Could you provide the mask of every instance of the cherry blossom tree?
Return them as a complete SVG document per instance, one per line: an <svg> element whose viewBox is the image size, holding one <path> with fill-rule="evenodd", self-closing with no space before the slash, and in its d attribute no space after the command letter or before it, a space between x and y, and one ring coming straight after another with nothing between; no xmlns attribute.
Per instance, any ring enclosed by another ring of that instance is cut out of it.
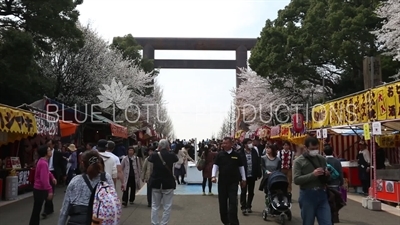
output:
<svg viewBox="0 0 400 225"><path fill-rule="evenodd" d="M161 135L165 138L169 138L174 137L174 130L171 118L170 118L163 95L163 90L159 84L155 81L154 87L151 104L146 105L147 108L145 112L146 119L148 123L153 124L156 132Z"/></svg>
<svg viewBox="0 0 400 225"><path fill-rule="evenodd" d="M262 126L260 125L270 124L270 125L279 123L290 122L290 114L299 111L307 109L311 88L316 97L322 93L322 88L313 86L309 84L305 80L302 84L297 84L289 79L285 79L284 88L280 89L280 90L272 88L271 81L268 79L260 76L250 69L241 69L238 75L242 81L238 88L232 91L238 110L242 112L241 118L246 124ZM306 89L303 87L311 87Z"/></svg>
<svg viewBox="0 0 400 225"><path fill-rule="evenodd" d="M221 126L217 136L220 139L222 139L227 136L232 136L234 133L236 124L235 110L235 105L233 104L231 104L231 109L228 113Z"/></svg>
<svg viewBox="0 0 400 225"><path fill-rule="evenodd" d="M384 23L381 29L373 32L377 37L378 42L382 43L387 51L386 53L394 57L394 60L400 61L400 28L399 30L400 24L400 2L397 0L389 0L381 2L380 7L375 11L379 17L384 19Z"/></svg>
<svg viewBox="0 0 400 225"><path fill-rule="evenodd" d="M119 94L129 92L128 96L124 95L126 101L130 99L129 103L141 106L145 103L151 102L152 98L146 95L146 91L151 85L153 78L150 73L146 73L133 64L133 62L123 58L122 53L109 47L108 43L101 38L89 25L85 26L79 25L84 35L84 46L78 50L72 49L67 45L57 44L51 54L41 59L40 63L44 74L56 81L56 89L54 94L59 100L71 105L76 104L80 105L85 104L95 104L99 102L98 94L101 94L109 100L101 99L102 103L106 102L115 104ZM101 85L109 85L108 89ZM99 92L101 88L105 94Z"/></svg>

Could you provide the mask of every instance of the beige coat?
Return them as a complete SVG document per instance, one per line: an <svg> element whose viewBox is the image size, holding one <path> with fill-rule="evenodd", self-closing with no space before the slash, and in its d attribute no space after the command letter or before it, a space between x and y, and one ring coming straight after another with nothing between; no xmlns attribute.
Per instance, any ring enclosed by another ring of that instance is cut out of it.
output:
<svg viewBox="0 0 400 225"><path fill-rule="evenodd" d="M146 181L146 184L149 180L153 171L153 163L152 163L148 161L148 156L144 161L142 169L142 173L141 176L145 183Z"/></svg>
<svg viewBox="0 0 400 225"><path fill-rule="evenodd" d="M141 175L142 167L140 161L140 160L137 156L133 156L133 160L132 163L135 175L136 189L137 190L139 190L141 187ZM130 167L129 162L129 156L125 156L121 162L122 170L124 177L124 183L125 187L127 186L127 182L129 178Z"/></svg>
<svg viewBox="0 0 400 225"><path fill-rule="evenodd" d="M186 173L185 175L186 177L188 165L188 160L193 161L194 161L189 155L186 149L185 148L181 148L183 149L179 150L178 155L177 153L178 161L176 164L180 164L184 166L185 168Z"/></svg>

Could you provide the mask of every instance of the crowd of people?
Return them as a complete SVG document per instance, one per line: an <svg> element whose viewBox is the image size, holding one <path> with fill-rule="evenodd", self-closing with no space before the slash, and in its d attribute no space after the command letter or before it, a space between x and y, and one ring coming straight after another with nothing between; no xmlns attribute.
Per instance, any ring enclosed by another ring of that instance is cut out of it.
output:
<svg viewBox="0 0 400 225"><path fill-rule="evenodd" d="M277 172L281 173L286 177L288 185L286 189L282 190L286 195L289 203L291 203L292 182L300 186L300 195L299 202L304 225L313 225L316 217L320 225L329 225L339 222L339 211L345 204L339 191L344 184L343 173L340 161L333 156L333 148L329 145L325 145L321 156L319 141L316 137L308 137L304 145L298 146L294 152L289 142L285 141L280 145L274 143L257 140L245 139L241 142L228 138L221 140L210 140L202 141L199 145L200 149L199 155L206 160L203 172L203 194L206 181L216 182L217 171L219 171L218 180L218 194L221 220L223 224L238 225L237 208L238 203L237 199L238 183L241 187L240 202L241 210L244 215L251 213L256 181L261 180L259 190L268 193L267 182L270 175ZM211 179L209 180L208 169L211 164L212 170ZM215 153L208 157L210 150ZM334 172L335 176L330 174ZM209 188L211 194L211 185Z"/></svg>
<svg viewBox="0 0 400 225"><path fill-rule="evenodd" d="M291 144L285 141L279 144L256 139L245 139L241 141L227 137L222 140L204 140L198 143L198 151L195 150L195 140L177 140L170 142L164 139L145 146L139 141L135 147L131 146L126 149L121 145L109 140L100 139L96 145L88 144L81 151L72 144L63 145L50 139L46 145L38 148L37 153L39 157L37 161L34 184L34 203L30 225L39 225L40 216L45 217L55 212L52 200L57 183L67 185L58 224L89 224L93 220L91 211L96 202L93 194L99 184L111 189L104 196L115 211L112 217L116 220L103 221L104 225L117 223L120 213L120 207L126 207L130 204L134 204L136 192L147 182L147 205L151 208L151 224L168 224L170 215L174 190L176 186L185 184L188 161L194 161L195 155L205 163L201 169L203 177L202 188L203 195L213 195L212 184L218 181L218 195L221 220L223 224L238 225L238 204L244 216L253 212L252 204L255 191L256 181L260 180L258 190L265 192L267 201L269 191L266 184L271 174L278 172L286 177L288 185L283 191L291 202L292 182L300 187L299 203L303 225L312 225L316 217L320 225L328 225L339 222L339 210L345 203L336 197L345 183L340 160L334 157L333 148L326 144L321 155L319 139L309 136L303 145L293 150ZM370 161L365 142L360 142L359 165L361 173L368 173ZM159 223L158 211L162 203L164 212L163 217ZM116 193L117 181L123 193L120 200ZM239 202L237 196L239 185L241 189ZM364 182L364 191L370 185Z"/></svg>

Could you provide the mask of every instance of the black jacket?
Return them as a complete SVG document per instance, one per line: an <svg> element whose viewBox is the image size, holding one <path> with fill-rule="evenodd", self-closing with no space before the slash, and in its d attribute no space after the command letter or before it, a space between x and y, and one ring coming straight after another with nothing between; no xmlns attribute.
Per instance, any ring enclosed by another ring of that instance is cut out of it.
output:
<svg viewBox="0 0 400 225"><path fill-rule="evenodd" d="M165 189L175 189L176 186L175 179L172 173L173 169L173 164L178 161L178 159L177 155L172 152L170 152L166 150L161 150L160 153L162 157L166 164L164 165L158 153L159 152L154 152L153 154L149 156L148 161L152 163L153 163L153 171L151 175L151 188L160 189L160 188Z"/></svg>
<svg viewBox="0 0 400 225"><path fill-rule="evenodd" d="M258 179L262 177L261 166L261 159L259 156L257 151L256 151L253 147L251 151L252 155L252 177ZM244 147L243 148L239 150L240 157L241 155L242 164L244 167L246 175L247 178L248 176L248 168L246 156Z"/></svg>
<svg viewBox="0 0 400 225"><path fill-rule="evenodd" d="M66 174L66 167L64 167L64 160L63 155L59 150L55 148L53 152L52 160L53 160L52 164L54 169L54 172L56 176L55 178L58 179Z"/></svg>

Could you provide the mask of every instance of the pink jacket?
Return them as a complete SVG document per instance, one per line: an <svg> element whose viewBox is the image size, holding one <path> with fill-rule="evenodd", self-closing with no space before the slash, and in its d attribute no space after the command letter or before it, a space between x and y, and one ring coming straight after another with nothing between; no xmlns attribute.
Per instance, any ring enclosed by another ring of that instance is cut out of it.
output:
<svg viewBox="0 0 400 225"><path fill-rule="evenodd" d="M50 183L54 178L54 177L51 172L50 174L49 168L48 161L42 158L40 158L37 163L36 167L35 174L34 188L38 190L47 190L49 194L53 192L52 187Z"/></svg>

